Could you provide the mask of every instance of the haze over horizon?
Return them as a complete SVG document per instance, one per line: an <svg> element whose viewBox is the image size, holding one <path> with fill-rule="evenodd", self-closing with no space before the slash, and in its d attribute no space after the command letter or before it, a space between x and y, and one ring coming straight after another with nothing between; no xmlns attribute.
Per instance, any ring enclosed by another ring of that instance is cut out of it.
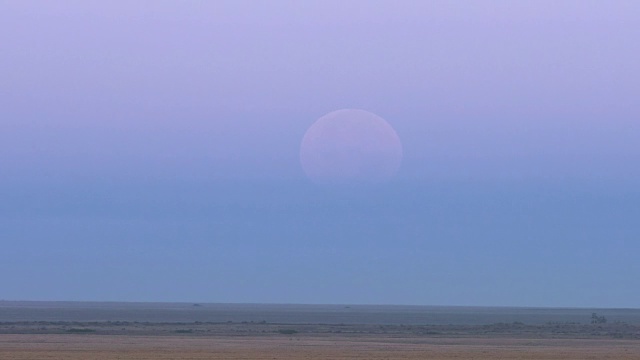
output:
<svg viewBox="0 0 640 360"><path fill-rule="evenodd" d="M640 106L640 42L640 3L633 1L470 1L462 3L443 1L231 1L41 2L0 0L0 251L0 300L146 301L588 307L638 307L640 268L636 257L640 250ZM300 142L308 128L321 116L342 108L365 109L387 120L402 141L403 162L396 176L386 184L340 188L318 186L306 178L299 161Z"/></svg>

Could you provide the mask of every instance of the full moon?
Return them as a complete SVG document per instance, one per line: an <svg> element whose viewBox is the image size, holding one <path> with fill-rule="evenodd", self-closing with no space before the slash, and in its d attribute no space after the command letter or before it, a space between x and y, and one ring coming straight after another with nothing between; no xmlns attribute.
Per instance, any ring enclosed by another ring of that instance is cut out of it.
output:
<svg viewBox="0 0 640 360"><path fill-rule="evenodd" d="M329 113L317 120L307 131L302 140L300 151L300 159L303 170L312 181L321 184L381 183L390 180L397 172L400 166L402 158L402 147L401 142L395 131L387 121L377 115L363 110L353 109L344 109Z"/></svg>

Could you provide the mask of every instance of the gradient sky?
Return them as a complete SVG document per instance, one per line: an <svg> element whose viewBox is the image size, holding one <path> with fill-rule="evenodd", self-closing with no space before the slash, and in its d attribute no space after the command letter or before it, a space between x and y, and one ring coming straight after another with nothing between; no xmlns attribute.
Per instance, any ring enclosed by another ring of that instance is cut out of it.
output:
<svg viewBox="0 0 640 360"><path fill-rule="evenodd" d="M640 220L640 61L640 3L636 1L62 1L0 1L0 299L474 305L637 307L640 302ZM347 190L318 187L304 177L297 154L305 130L320 116L340 108L361 108L387 119L403 141L404 161L396 179L385 185Z"/></svg>

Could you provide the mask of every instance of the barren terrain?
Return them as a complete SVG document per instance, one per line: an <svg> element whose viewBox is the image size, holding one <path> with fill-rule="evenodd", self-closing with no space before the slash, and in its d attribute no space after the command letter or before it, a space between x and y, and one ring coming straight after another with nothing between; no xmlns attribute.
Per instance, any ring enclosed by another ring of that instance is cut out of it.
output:
<svg viewBox="0 0 640 360"><path fill-rule="evenodd" d="M582 325L573 324L553 325L496 324L481 326L442 325L422 326L382 325L339 325L244 323L200 323L76 322L15 322L0 324L0 359L12 360L35 359L563 359L640 359L640 328L626 324Z"/></svg>
<svg viewBox="0 0 640 360"><path fill-rule="evenodd" d="M253 336L243 337L151 336L93 335L68 334L64 335L39 335L16 334L10 335L0 335L0 358L8 360L39 359L230 359L467 359L560 359L564 360L607 359L640 359L640 342L632 340L559 339L461 338L344 337L338 335L323 337L306 336L302 337L259 337Z"/></svg>
<svg viewBox="0 0 640 360"><path fill-rule="evenodd" d="M435 307L261 305L66 303L0 302L0 360L49 359L299 359L560 359L564 360L607 359L640 359L640 325L638 321L638 310L632 309L455 308ZM606 315L609 321L598 323L592 318L592 311Z"/></svg>

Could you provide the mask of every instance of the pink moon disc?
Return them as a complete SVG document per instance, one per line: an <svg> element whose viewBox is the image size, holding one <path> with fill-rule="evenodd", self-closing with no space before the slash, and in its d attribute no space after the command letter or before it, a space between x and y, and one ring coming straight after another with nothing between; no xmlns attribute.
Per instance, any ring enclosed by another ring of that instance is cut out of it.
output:
<svg viewBox="0 0 640 360"><path fill-rule="evenodd" d="M394 129L382 118L372 113L363 110L353 109L344 109L329 113L319 119L308 129L303 138L300 150L300 161L305 174L314 182L322 184L381 183L390 180L397 172L400 166L402 158L402 147L401 142Z"/></svg>

